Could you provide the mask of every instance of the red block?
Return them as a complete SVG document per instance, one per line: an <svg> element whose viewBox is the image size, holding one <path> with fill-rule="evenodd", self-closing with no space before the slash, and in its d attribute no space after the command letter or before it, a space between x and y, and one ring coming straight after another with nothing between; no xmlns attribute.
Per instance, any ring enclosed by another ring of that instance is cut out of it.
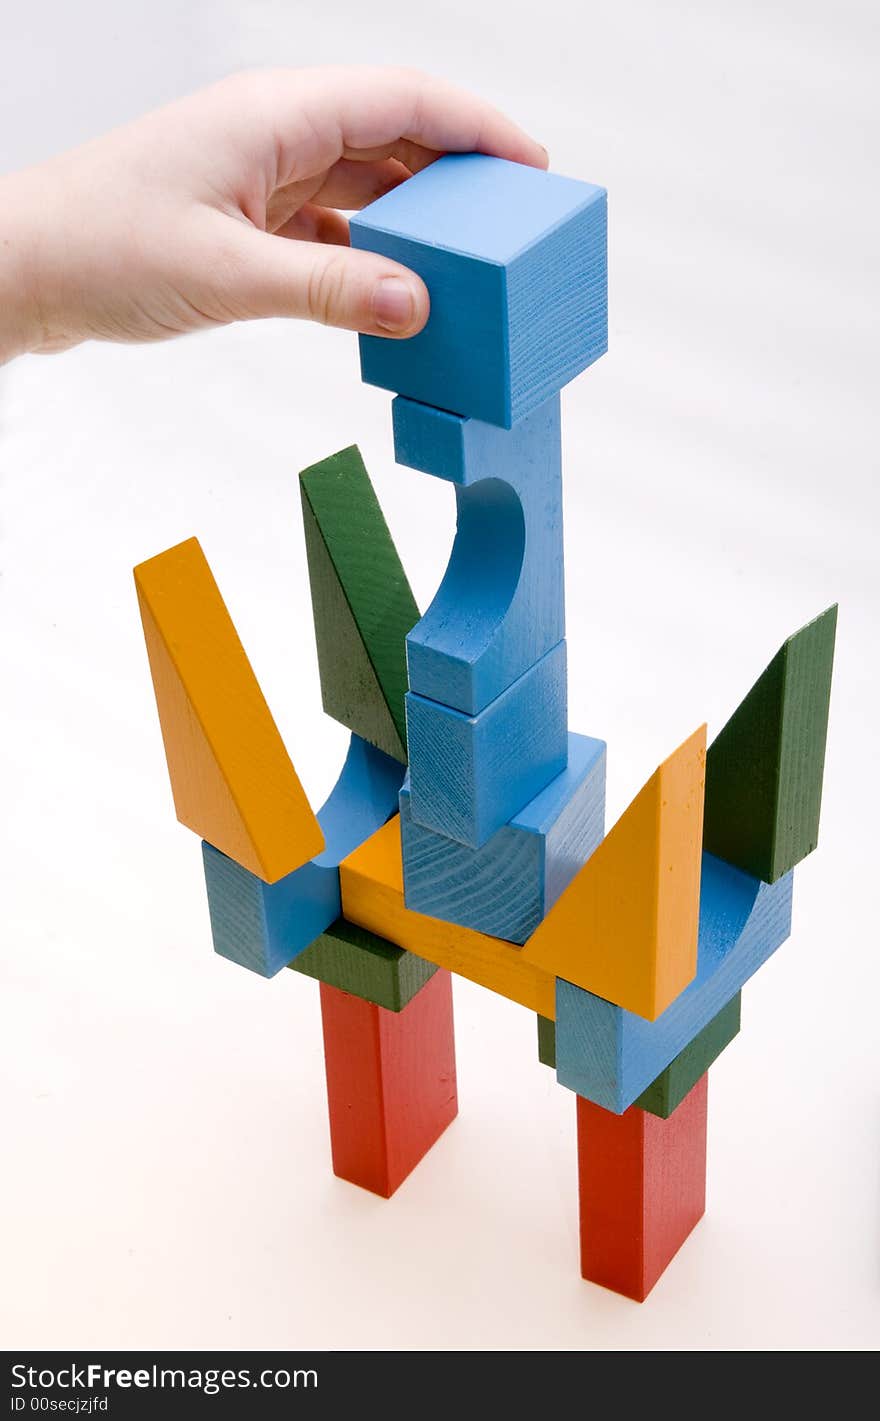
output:
<svg viewBox="0 0 880 1421"><path fill-rule="evenodd" d="M643 1301L705 1211L707 1100L708 1073L704 1075L669 1118L665 1120L632 1106L623 1115L616 1115L578 1096L577 1103L581 1257L581 1276L638 1301Z"/></svg>
<svg viewBox="0 0 880 1421"><path fill-rule="evenodd" d="M321 999L333 1167L336 1175L384 1197L390 1197L457 1114L457 1103L451 979L449 972L439 969L401 1012L393 1012L321 983Z"/></svg>

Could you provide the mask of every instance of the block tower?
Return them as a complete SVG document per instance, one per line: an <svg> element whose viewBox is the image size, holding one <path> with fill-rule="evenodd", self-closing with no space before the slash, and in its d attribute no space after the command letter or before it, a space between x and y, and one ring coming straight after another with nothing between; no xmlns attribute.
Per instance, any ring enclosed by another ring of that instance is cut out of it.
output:
<svg viewBox="0 0 880 1421"><path fill-rule="evenodd" d="M642 1301L704 1211L708 1067L739 1032L741 987L789 934L792 868L817 842L836 614L833 607L787 641L706 753L705 725L693 730L658 768L606 837L604 833L605 742L568 731L559 394L607 349L606 194L598 187L477 154L445 156L352 219L352 244L397 259L423 276L432 307L425 330L406 342L360 336L362 378L391 392L395 457L400 464L454 485L458 525L447 572L428 611L421 617L357 448L345 449L299 475L324 710L352 732L340 779L321 811L312 812L196 539L190 539L134 570L177 816L201 835L213 941L218 955L270 978L286 966L320 981L333 1165L338 1176L389 1197L457 1114L450 972L466 976L537 1014L539 1057L577 1097L582 1276Z"/></svg>

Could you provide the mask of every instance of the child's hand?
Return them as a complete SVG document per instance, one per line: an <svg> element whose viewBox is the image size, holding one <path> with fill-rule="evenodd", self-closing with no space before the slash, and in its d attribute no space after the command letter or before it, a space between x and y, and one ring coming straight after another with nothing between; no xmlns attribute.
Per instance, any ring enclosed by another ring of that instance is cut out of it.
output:
<svg viewBox="0 0 880 1421"><path fill-rule="evenodd" d="M38 167L0 179L0 360L24 351L59 351L88 338L147 342L231 321L273 316L301 317L375 334L408 337L428 319L428 294L419 277L388 259L349 248L347 222L337 209L358 209L447 150L476 150L541 167L546 166L546 152L490 106L434 79L405 69L332 69L262 71L235 76Z"/></svg>

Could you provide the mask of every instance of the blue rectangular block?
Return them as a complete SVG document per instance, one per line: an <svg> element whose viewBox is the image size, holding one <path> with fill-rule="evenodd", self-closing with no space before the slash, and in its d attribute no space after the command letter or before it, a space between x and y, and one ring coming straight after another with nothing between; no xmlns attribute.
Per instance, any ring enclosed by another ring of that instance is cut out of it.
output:
<svg viewBox="0 0 880 1421"><path fill-rule="evenodd" d="M602 188L482 154L452 154L441 158L354 216L350 223L352 246L385 255L415 270L425 280L431 299L430 317L422 333L404 341L360 336L362 379L427 404L508 428L565 385L607 350L606 192Z"/></svg>
<svg viewBox="0 0 880 1421"><path fill-rule="evenodd" d="M566 647L562 641L475 717L410 692L406 696L407 731L410 766L410 813L417 824L477 849L565 769L567 754Z"/></svg>
<svg viewBox="0 0 880 1421"><path fill-rule="evenodd" d="M270 885L203 841L203 858L214 949L218 954L261 975L272 977L302 952L342 914L338 863L394 814L405 766L353 734L348 754L336 785L317 816L325 837L325 849L311 861Z"/></svg>
<svg viewBox="0 0 880 1421"><path fill-rule="evenodd" d="M457 503L457 531L447 571L431 605L406 638L409 690L471 715L477 714L564 637L564 599L559 396L555 395L509 430L449 413L399 396L392 404L397 461L454 483Z"/></svg>
<svg viewBox="0 0 880 1421"><path fill-rule="evenodd" d="M557 1077L560 1083L604 1108L619 1114L626 1110L701 1030L707 1025L789 935L791 923L792 872L769 886L704 852L702 865L697 977L653 1023L558 978L557 982Z"/></svg>
<svg viewBox="0 0 880 1421"><path fill-rule="evenodd" d="M604 837L605 742L569 733L567 768L478 850L417 825L411 817L409 785L406 780L399 795L405 902L409 909L522 944Z"/></svg>

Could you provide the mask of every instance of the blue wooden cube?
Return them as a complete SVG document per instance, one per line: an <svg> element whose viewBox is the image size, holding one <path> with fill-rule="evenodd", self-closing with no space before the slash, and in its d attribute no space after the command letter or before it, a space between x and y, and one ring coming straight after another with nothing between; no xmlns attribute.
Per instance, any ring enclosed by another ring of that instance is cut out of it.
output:
<svg viewBox="0 0 880 1421"><path fill-rule="evenodd" d="M422 333L405 340L360 336L362 379L427 404L508 428L560 389L607 350L606 192L602 188L503 160L476 154L451 154L440 159L351 218L352 246L378 252L415 270L425 280L431 299L431 315Z"/></svg>
<svg viewBox="0 0 880 1421"><path fill-rule="evenodd" d="M569 732L567 768L478 850L417 825L410 814L408 780L400 790L400 816L405 904L410 909L522 945L604 837L605 769L605 742Z"/></svg>

